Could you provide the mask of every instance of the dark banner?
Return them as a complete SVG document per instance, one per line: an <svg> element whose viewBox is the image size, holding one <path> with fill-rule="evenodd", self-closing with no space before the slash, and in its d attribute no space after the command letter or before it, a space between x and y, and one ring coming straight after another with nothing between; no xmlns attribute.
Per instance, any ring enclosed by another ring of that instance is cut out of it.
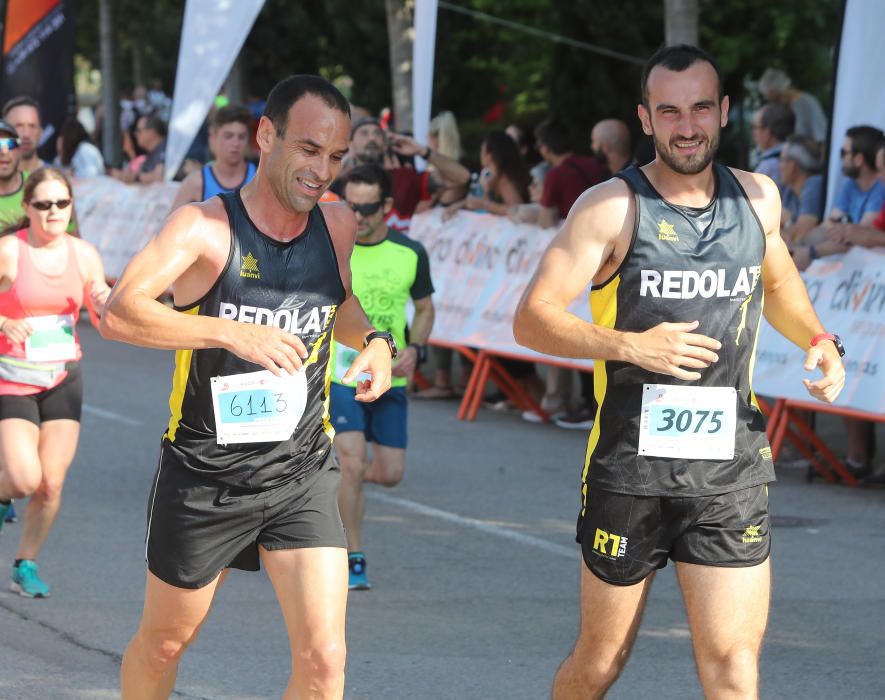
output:
<svg viewBox="0 0 885 700"><path fill-rule="evenodd" d="M56 151L56 137L65 119L76 112L74 85L74 35L77 0L6 0L6 11L3 38L2 77L0 81L0 97L3 103L14 97L26 95L36 99L40 104L44 130L38 154L45 160L52 161Z"/></svg>

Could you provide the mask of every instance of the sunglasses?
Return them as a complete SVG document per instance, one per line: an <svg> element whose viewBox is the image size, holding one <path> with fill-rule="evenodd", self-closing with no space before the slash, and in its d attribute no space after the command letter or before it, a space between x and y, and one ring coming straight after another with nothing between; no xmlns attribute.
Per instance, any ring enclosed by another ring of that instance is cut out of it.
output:
<svg viewBox="0 0 885 700"><path fill-rule="evenodd" d="M20 139L13 137L5 137L0 139L0 148L5 146L7 150L11 151L17 149L20 144Z"/></svg>
<svg viewBox="0 0 885 700"><path fill-rule="evenodd" d="M355 204L347 202L348 206L355 212L359 213L362 217L368 217L374 215L383 205L384 201L378 201L378 202L362 204Z"/></svg>
<svg viewBox="0 0 885 700"><path fill-rule="evenodd" d="M72 201L71 199L63 199L59 200L49 200L33 201L29 205L40 211L49 211L54 204L58 210L62 210L67 208L71 205Z"/></svg>
<svg viewBox="0 0 885 700"><path fill-rule="evenodd" d="M844 158L847 155L853 155L853 151L852 150L848 150L843 148L844 149L840 149L840 157Z"/></svg>

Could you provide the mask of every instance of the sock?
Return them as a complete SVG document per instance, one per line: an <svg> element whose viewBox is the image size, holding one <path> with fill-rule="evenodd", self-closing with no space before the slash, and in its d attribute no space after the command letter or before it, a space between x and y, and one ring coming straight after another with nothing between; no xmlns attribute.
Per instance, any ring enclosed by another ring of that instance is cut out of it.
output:
<svg viewBox="0 0 885 700"><path fill-rule="evenodd" d="M24 559L16 559L14 562L14 568L17 568Z"/></svg>
<svg viewBox="0 0 885 700"><path fill-rule="evenodd" d="M7 500L0 499L0 505L8 506L9 505L13 502L12 501L11 499Z"/></svg>

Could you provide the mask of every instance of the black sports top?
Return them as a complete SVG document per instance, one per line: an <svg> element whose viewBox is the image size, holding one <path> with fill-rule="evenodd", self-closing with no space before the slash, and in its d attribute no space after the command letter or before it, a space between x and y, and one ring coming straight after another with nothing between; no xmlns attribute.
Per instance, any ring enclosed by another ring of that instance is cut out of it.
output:
<svg viewBox="0 0 885 700"><path fill-rule="evenodd" d="M332 332L337 308L345 297L334 247L319 205L311 209L305 231L291 242L283 243L266 236L252 224L238 191L220 195L229 216L232 240L229 258L223 271L209 292L195 304L177 309L187 313L280 327L300 337L310 355L306 362L307 406L293 436L281 442L217 445L215 423L210 385L210 378L258 371L263 367L244 360L224 349L178 350L170 400L171 419L164 438L167 448L175 453L184 467L231 486L260 489L304 476L319 467L326 458L334 435L328 412L330 372L328 364Z"/></svg>
<svg viewBox="0 0 885 700"><path fill-rule="evenodd" d="M663 322L701 321L695 332L720 340L719 361L700 371L700 381L683 381L623 362L597 361L594 366L596 396L599 407L588 445L583 476L585 506L587 485L621 493L652 496L695 496L730 492L775 480L763 417L750 387L756 342L763 306L763 290L760 281L765 245L764 230L740 183L727 167L714 163L715 192L712 205L696 212L665 202L639 167L633 166L618 174L634 192L636 208L632 246L617 272L606 282L591 289L590 299L594 323L625 332L643 332ZM649 456L638 453L643 393L646 384L704 387L733 387L737 395L734 453L733 459L707 459Z"/></svg>

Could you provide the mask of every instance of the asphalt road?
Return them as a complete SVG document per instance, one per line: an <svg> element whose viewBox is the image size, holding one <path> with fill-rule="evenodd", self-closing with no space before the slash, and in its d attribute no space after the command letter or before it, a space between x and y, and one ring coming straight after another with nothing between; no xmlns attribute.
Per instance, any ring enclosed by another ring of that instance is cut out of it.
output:
<svg viewBox="0 0 885 700"><path fill-rule="evenodd" d="M483 410L475 424L455 420L455 402L412 402L411 441L406 478L395 490L370 489L364 538L374 590L351 594L348 612L347 699L546 699L555 669L572 645L577 631L579 552L573 538L585 435L522 422L518 417ZM67 482L62 512L40 560L42 573L54 590L50 600L30 600L0 591L0 700L116 698L119 658L139 619L144 581L143 543L146 504L167 412L173 355L103 342L91 328L84 327L86 403L80 448ZM805 482L804 471L783 470L770 492L771 508L783 525L774 529L774 577L771 616L762 661L762 697L813 700L885 698L885 491L857 490ZM286 635L267 576L235 572L221 590L203 632L182 662L176 698L219 700L279 697L289 671ZM671 567L657 576L631 661L609 698L700 699L682 600ZM0 536L0 573L8 576L21 524L6 526ZM824 421L823 430L838 433L838 422Z"/></svg>

